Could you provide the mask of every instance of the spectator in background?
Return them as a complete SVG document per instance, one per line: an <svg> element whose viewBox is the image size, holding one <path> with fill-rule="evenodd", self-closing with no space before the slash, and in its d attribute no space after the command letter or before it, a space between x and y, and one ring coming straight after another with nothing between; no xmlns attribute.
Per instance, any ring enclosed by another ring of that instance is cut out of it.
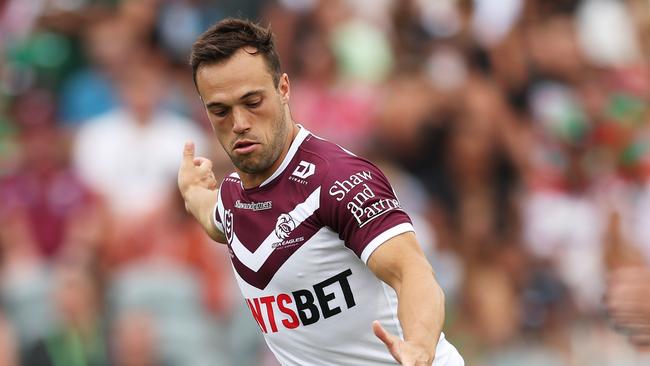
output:
<svg viewBox="0 0 650 366"><path fill-rule="evenodd" d="M117 7L117 13L119 17L132 26L135 33L135 37L143 46L148 46L153 39L157 37L156 32L156 23L160 13L160 7L164 1L158 0L123 0L118 2Z"/></svg>
<svg viewBox="0 0 650 366"><path fill-rule="evenodd" d="M101 266L107 278L107 299L115 332L123 332L128 339L120 340L115 346L119 362L127 362L124 353L143 352L146 360L171 365L205 365L217 360L229 365L228 343L220 338L225 334L232 334L228 330L231 309L227 278L222 273L228 270L226 254L216 251L214 246L209 246L199 227L183 214L181 200L173 200L173 206L159 208L165 212L176 212L176 215L157 215L157 219L140 228L136 228L126 235L118 235L112 238L100 256ZM133 338L134 327L124 324L130 319L145 326L143 337L151 338L138 341Z"/></svg>
<svg viewBox="0 0 650 366"><path fill-rule="evenodd" d="M77 71L67 78L63 85L60 100L60 118L66 125L77 126L115 108L120 104L116 83L126 72L132 63L136 62L144 50L140 39L131 23L116 15L110 13L102 15L100 19L87 23L80 33L90 66Z"/></svg>
<svg viewBox="0 0 650 366"><path fill-rule="evenodd" d="M64 244L69 240L70 230L75 220L79 220L84 213L88 213L92 208L93 198L88 190L72 171L58 161L58 152L57 137L58 131L48 127L42 127L23 132L22 139L25 149L25 162L17 172L7 177L0 182L0 194L2 198L4 215L12 215L22 209L27 215L30 234L34 235L36 248L40 254L47 258L52 258L60 254L63 250Z"/></svg>
<svg viewBox="0 0 650 366"><path fill-rule="evenodd" d="M145 313L132 312L125 314L114 322L112 336L112 358L113 364L117 366L165 366L166 364L160 359L159 352L156 346L156 323L149 314Z"/></svg>
<svg viewBox="0 0 650 366"><path fill-rule="evenodd" d="M99 203L70 166L68 152L63 132L55 127L53 95L46 91L35 89L21 95L12 106L11 116L18 124L16 139L19 143L19 158L14 169L0 179L0 250L1 254L0 289L1 305L15 331L16 355L29 355L38 342L50 336L55 329L56 310L52 303L50 295L51 282L49 265L64 257L87 260L100 240L101 224Z"/></svg>
<svg viewBox="0 0 650 366"><path fill-rule="evenodd" d="M10 174L0 179L0 200L4 203L0 208L2 215L12 215L16 210L24 212L28 221L29 232L34 236L36 247L40 255L50 259L61 254L66 244L79 238L72 238L75 233L72 229L76 222L90 216L92 211L97 209L96 200L71 167L63 134L54 124L54 103L52 95L42 90L33 90L21 97L15 104L13 115L22 124L19 136L22 159L16 170Z"/></svg>
<svg viewBox="0 0 650 366"><path fill-rule="evenodd" d="M316 134L335 141L355 152L359 152L368 148L368 141L364 138L370 134L372 120L374 116L377 93L375 88L370 85L381 80L367 80L351 71L346 74L344 69L351 62L346 62L345 57L351 58L348 45L340 45L346 37L342 33L351 34L345 27L354 20L351 5L343 1L336 0L328 3L320 3L309 17L304 18L297 26L305 31L295 37L294 58L291 63L295 67L297 75L294 87L295 95L291 102L293 114L297 122L302 123ZM360 51L361 57L372 59L374 47ZM367 62L367 70L373 69L374 62ZM373 74L373 78L380 79L385 75L377 76ZM357 45L364 43L360 40Z"/></svg>
<svg viewBox="0 0 650 366"><path fill-rule="evenodd" d="M63 366L101 366L108 365L107 351L104 330L101 321L101 309L97 289L88 271L75 265L64 264L57 267L54 278L52 296L57 311L58 321L55 331L42 339L31 349L27 352L21 364L28 366Z"/></svg>
<svg viewBox="0 0 650 366"><path fill-rule="evenodd" d="M187 225L187 221L168 212L183 212L173 191L178 161L177 154L169 154L175 146L191 139L198 139L198 146L206 146L204 134L195 123L162 107L161 103L168 89L165 68L154 60L131 65L118 83L122 106L89 121L81 127L75 141L74 155L76 166L83 180L107 202L111 226L104 245L99 251L98 263L107 282L111 308L119 318L123 313L138 310L150 313L157 326L155 358L173 364L200 365L211 356L208 325L218 326L211 323L208 316L225 310L219 282L220 273L216 266L218 256L205 246L205 241L197 238L196 226Z"/></svg>
<svg viewBox="0 0 650 366"><path fill-rule="evenodd" d="M89 121L79 131L76 137L73 155L75 164L82 179L96 192L106 199L112 216L128 226L131 219L147 216L157 211L159 205L170 200L172 193L170 182L174 181L178 157L170 151L172 146L188 139L197 139L197 146L205 146L205 138L199 127L192 121L161 108L161 101L167 88L164 68L154 60L148 59L146 63L142 62L130 66L128 71L120 80L119 88L121 105Z"/></svg>

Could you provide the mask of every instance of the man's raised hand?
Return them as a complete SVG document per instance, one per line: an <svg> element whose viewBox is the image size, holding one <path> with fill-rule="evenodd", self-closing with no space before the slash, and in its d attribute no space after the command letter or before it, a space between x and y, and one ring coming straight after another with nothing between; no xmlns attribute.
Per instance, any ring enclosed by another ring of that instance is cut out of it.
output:
<svg viewBox="0 0 650 366"><path fill-rule="evenodd" d="M209 159L202 157L196 157L194 144L190 141L185 144L183 151L183 158L179 169L178 178L178 186L185 203L186 210L193 215L212 239L223 244L225 240L223 235L214 224L213 215L215 206L218 199L218 184L212 171L212 163Z"/></svg>
<svg viewBox="0 0 650 366"><path fill-rule="evenodd" d="M183 151L183 158L178 175L178 182L179 190L187 204L189 191L195 188L201 188L209 190L215 190L218 184L212 171L212 163L209 159L202 157L195 157L195 147L193 142L190 141L185 143Z"/></svg>

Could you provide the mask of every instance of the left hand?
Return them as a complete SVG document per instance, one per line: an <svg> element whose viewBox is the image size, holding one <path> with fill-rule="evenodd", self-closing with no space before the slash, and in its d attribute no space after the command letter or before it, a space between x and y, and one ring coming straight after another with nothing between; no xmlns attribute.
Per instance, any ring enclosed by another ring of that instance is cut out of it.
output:
<svg viewBox="0 0 650 366"><path fill-rule="evenodd" d="M195 156L195 147L193 142L189 141L184 145L183 157L178 174L178 186L185 203L186 209L190 212L189 207L191 199L190 190L197 188L212 190L216 190L218 186L216 179L212 170L212 162L207 158Z"/></svg>
<svg viewBox="0 0 650 366"><path fill-rule="evenodd" d="M425 347L420 346L408 341L405 341L385 330L378 321L373 321L373 332L387 347L391 354L400 365L413 366L431 366L434 359L434 355L429 353Z"/></svg>

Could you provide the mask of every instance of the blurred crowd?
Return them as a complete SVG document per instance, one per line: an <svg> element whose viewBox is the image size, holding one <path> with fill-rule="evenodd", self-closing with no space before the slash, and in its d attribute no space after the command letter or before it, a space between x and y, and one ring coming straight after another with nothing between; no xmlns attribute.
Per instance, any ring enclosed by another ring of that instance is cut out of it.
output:
<svg viewBox="0 0 650 366"><path fill-rule="evenodd" d="M184 140L194 140L200 153L213 159L217 178L229 173L232 166L214 137L193 84L187 61L192 41L212 23L229 16L246 17L272 27L284 71L290 75L292 116L309 130L379 164L391 180L399 197L412 217L421 242L447 295L446 333L471 366L650 365L650 357L610 324L604 298L608 282L618 271L650 264L650 0L233 0L0 0L0 365L69 366L276 365L235 286L224 247L211 242L185 211L175 183Z"/></svg>

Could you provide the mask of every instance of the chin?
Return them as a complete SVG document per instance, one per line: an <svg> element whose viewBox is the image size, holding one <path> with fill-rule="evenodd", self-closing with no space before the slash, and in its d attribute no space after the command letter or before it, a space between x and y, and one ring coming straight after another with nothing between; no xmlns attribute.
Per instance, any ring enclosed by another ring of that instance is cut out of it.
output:
<svg viewBox="0 0 650 366"><path fill-rule="evenodd" d="M239 170L247 174L258 174L266 172L273 164L275 160L271 159L267 156L260 156L258 153L253 156L247 156L240 159L236 162L232 159L233 163L237 168Z"/></svg>
<svg viewBox="0 0 650 366"><path fill-rule="evenodd" d="M265 168L259 164L249 164L243 163L245 164L236 164L236 167L241 171L248 174L257 174L262 172L267 168Z"/></svg>

